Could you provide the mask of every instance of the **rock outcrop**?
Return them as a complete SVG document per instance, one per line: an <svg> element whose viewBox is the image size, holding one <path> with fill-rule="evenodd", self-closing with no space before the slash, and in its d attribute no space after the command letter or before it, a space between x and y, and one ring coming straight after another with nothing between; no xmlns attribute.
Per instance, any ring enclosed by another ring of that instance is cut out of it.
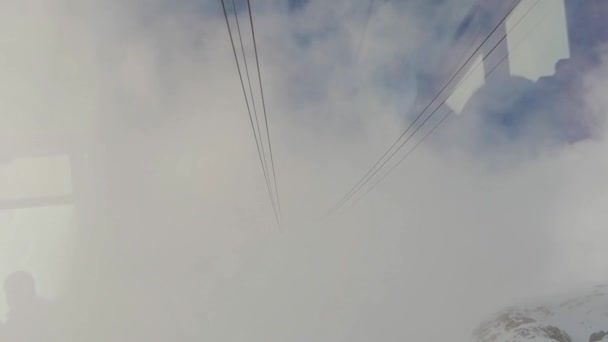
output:
<svg viewBox="0 0 608 342"><path fill-rule="evenodd" d="M541 304L527 307L516 307L505 310L479 326L473 333L474 340L478 342L518 342L522 341L549 342L608 342L608 286L597 286L592 291L571 296L560 297L545 301Z"/></svg>

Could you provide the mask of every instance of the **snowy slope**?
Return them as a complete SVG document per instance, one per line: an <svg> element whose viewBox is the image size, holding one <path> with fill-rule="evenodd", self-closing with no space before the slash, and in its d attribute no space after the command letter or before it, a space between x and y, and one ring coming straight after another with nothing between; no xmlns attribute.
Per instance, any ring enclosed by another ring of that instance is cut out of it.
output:
<svg viewBox="0 0 608 342"><path fill-rule="evenodd" d="M475 340L479 342L517 342L521 341L548 342L608 342L608 285L604 286L597 286L585 293L580 293L544 301L525 307L516 307L507 309L481 325L474 333Z"/></svg>

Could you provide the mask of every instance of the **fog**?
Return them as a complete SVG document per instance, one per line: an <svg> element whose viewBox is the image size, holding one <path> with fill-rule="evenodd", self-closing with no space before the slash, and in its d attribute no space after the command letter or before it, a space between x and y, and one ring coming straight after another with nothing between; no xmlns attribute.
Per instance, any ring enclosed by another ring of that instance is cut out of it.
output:
<svg viewBox="0 0 608 342"><path fill-rule="evenodd" d="M415 2L379 1L367 25L367 1L313 1L297 10L280 1L253 1L257 40L282 212L282 226L275 223L219 1L9 0L0 0L0 101L2 156L36 141L20 130L59 130L82 160L71 176L88 181L76 186L78 215L73 227L51 232L61 219L41 215L26 222L28 232L19 233L10 219L0 220L0 277L20 269L32 273L42 294L58 306L58 320L71 341L333 341L472 340L471 331L489 314L511 304L607 280L608 166L606 130L602 120L607 107L608 65L603 61L585 77L582 106L596 118L590 138L573 144L559 144L540 122L516 142L485 150L478 121L453 115L370 194L327 218L323 215L349 190L407 126L416 93L415 73L429 70L469 7ZM411 56L399 90L391 86L385 69L400 56ZM30 248L50 251L16 259L21 250L4 241L35 241ZM239 0L241 27L248 35L246 6ZM253 54L247 61L254 71Z"/></svg>

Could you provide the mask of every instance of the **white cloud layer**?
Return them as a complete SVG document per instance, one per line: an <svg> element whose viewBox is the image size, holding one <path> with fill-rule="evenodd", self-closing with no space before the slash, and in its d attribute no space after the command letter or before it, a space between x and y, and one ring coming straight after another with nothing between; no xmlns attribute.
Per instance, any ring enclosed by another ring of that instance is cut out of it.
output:
<svg viewBox="0 0 608 342"><path fill-rule="evenodd" d="M439 50L467 9L462 6L380 2L367 30L360 56L356 56L368 4L363 1L313 1L300 12L292 13L274 1L254 1L257 38L284 220L282 231L274 225L219 1L175 5L164 1L57 0L0 1L0 72L4 80L0 86L1 135L15 146L31 138L16 134L22 127L65 128L68 136L85 128L84 138L77 134L77 143L90 154L91 190L73 244L72 272L55 300L65 313L64 322L74 341L304 341L465 340L483 316L517 300L560 291L583 284L606 281L608 250L605 246L608 198L605 128L597 126L595 138L571 145L528 151L526 141L479 154L462 147L478 144L468 133L481 129L472 121L453 116L444 126L462 122L453 130L442 128L374 191L352 207L323 222L317 218L346 192L405 128L403 109L417 95L413 79L399 93L387 87L382 69L400 54L415 55L430 38ZM605 63L589 74L584 90L586 107L604 118L608 70ZM410 65L420 71L431 66L432 55L413 58ZM454 149L445 148L449 132L465 142ZM453 23L429 20L452 12ZM543 126L531 134L542 140Z"/></svg>

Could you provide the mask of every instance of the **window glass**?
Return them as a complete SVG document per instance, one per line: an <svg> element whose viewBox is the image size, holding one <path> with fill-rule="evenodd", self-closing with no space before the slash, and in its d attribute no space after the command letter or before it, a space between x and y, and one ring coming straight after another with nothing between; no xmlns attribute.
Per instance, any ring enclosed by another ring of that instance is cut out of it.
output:
<svg viewBox="0 0 608 342"><path fill-rule="evenodd" d="M469 98L485 83L484 75L485 75L483 63L481 54L473 59L467 72L463 74L464 76L460 82L457 85L452 93L447 100L446 103L454 112L458 114L461 112Z"/></svg>
<svg viewBox="0 0 608 342"><path fill-rule="evenodd" d="M44 205L44 199L72 194L70 162L68 156L50 156L46 157L20 159L0 162L0 226L0 321L4 320L9 309L7 305L3 285L6 278L13 272L22 271L30 273L35 279L38 292L43 296L51 299L57 295L65 278L70 250L70 240L73 235L73 204L57 205ZM42 206L18 208L23 203L38 199L43 199L36 204Z"/></svg>
<svg viewBox="0 0 608 342"><path fill-rule="evenodd" d="M507 32L510 32L507 38L511 74L515 76L521 76L535 81L544 76L554 75L555 65L560 59L569 58L570 53L564 0L523 0L506 21ZM527 16L522 20L528 11Z"/></svg>
<svg viewBox="0 0 608 342"><path fill-rule="evenodd" d="M44 157L21 159L0 162L0 201L5 201L34 198L39 198L69 195L72 191L70 161L67 156L51 156Z"/></svg>
<svg viewBox="0 0 608 342"><path fill-rule="evenodd" d="M72 205L43 207L8 210L0 210L0 284L2 284L2 290L0 294L0 320L4 320L8 309L3 287L4 280L12 273L18 271L25 271L31 274L36 281L37 290L42 296L52 299L60 292L66 275L70 251L70 240L73 235L73 209Z"/></svg>

